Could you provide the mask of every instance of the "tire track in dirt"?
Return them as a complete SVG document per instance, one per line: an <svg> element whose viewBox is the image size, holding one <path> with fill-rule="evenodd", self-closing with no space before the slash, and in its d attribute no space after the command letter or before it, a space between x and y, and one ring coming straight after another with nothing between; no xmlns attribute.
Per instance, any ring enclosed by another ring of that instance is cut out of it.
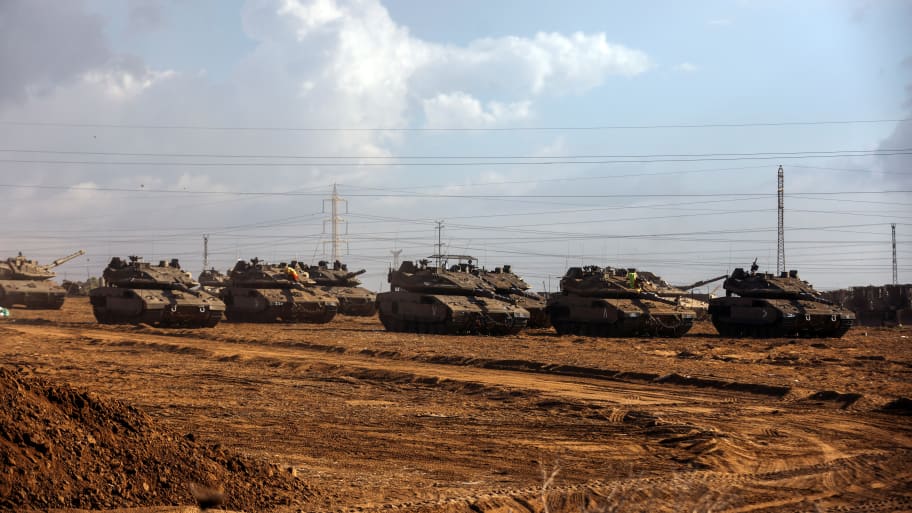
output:
<svg viewBox="0 0 912 513"><path fill-rule="evenodd" d="M799 402L784 402L768 395L674 386L664 383L645 384L538 372L521 372L471 365L417 362L393 355L379 356L325 346L317 350L294 343L253 343L86 329L16 326L14 331L29 337L55 337L62 343L76 338L74 345L89 344L144 353L150 351L180 355L196 359L289 371L278 379L289 380L298 372L307 372L322 379L367 381L375 383L404 384L443 388L465 394L499 393L507 397L516 390L537 401L537 407L565 416L601 414L606 423L628 424L646 439L679 452L682 460L730 472L688 473L684 483L734 483L751 496L747 504L733 504L731 511L776 510L789 500L774 493L776 487L765 481L799 480L812 474L816 492L805 494L823 500L846 479L839 477L857 475L859 481L871 481L877 472L864 465L849 465L853 459L864 463L865 454L890 455L878 449L864 453L833 447L823 442L824 437L818 424L838 424L850 416L860 432L888 431L890 419L874 418L843 410L830 411ZM770 434L789 439L794 450L779 473L756 474L738 470L757 463L760 452L751 448L751 419L731 419L731 410L768 412L771 400L790 415L790 422L783 422ZM425 511L488 511L500 508L497 502L516 496L515 507L534 504L535 488L518 492L507 490L499 495L490 492L468 496L493 501L462 509L466 500L449 498ZM591 483L554 491L556 497L564 497L568 508L612 495L620 484ZM907 437L887 433L878 439L897 445L912 446ZM624 493L639 494L647 505L651 499L641 488L631 487ZM660 488L661 480L639 481ZM800 418L803 411L814 412L806 422ZM234 384L248 385L255 384L248 378ZM666 497L681 493L674 486ZM760 483L748 490L742 483ZM818 461L817 465L807 465L806 461ZM732 465L731 459L744 460ZM873 496L884 501L882 494Z"/></svg>
<svg viewBox="0 0 912 513"><path fill-rule="evenodd" d="M837 407L848 408L857 405L865 396L857 393L845 393L832 390L809 391L786 386L749 382L741 382L710 377L657 372L638 372L521 360L502 360L450 355L404 355L397 351L362 349L354 351L342 346L294 341L280 341L264 342L195 330L165 330L137 325L131 331L146 336L184 340L191 339L268 348L282 347L313 352L321 352L353 356L366 356L388 360L410 361L435 365L445 365L471 367L558 376L579 377L596 380L651 384L658 383L685 388L699 388L737 393L722 400L737 403L741 394L749 394L773 397L790 401L802 401L819 404L831 404ZM889 401L867 402L863 407L855 409L867 410L874 409L901 414L905 414L907 409L892 407L907 399L900 397ZM110 326L86 325L82 323L62 323L62 327L85 331L124 334ZM47 323L34 323L43 326L46 330Z"/></svg>
<svg viewBox="0 0 912 513"><path fill-rule="evenodd" d="M909 471L905 464L912 452L903 450L893 454L877 451L777 472L732 474L709 471L681 472L672 477L633 477L611 481L596 480L580 484L544 487L540 486L511 489L495 489L485 493L447 497L440 500L393 503L372 507L355 507L339 510L339 513L368 513L384 510L459 513L482 513L512 509L537 513L543 510L543 496L548 502L550 512L621 511L708 511L723 513L743 513L755 511L862 511L879 512L898 511L895 507L912 505L912 490L908 483ZM827 499L843 494L850 483L859 503L850 507L828 504ZM884 482L876 475L887 469L897 471L891 480ZM876 497L885 489L897 495L885 499ZM675 509L669 510L662 507L672 496ZM805 504L802 509L794 509L797 504Z"/></svg>
<svg viewBox="0 0 912 513"><path fill-rule="evenodd" d="M362 374L365 378L422 380L427 384L440 381L469 382L496 388L534 389L545 396L581 400L604 406L638 406L710 404L731 404L732 396L721 397L711 392L700 392L687 389L675 390L665 386L602 380L597 377L565 375L558 373L536 372L533 378L522 372L503 372L504 368L467 365L453 365L441 362L430 363L401 360L330 350L305 350L297 344L259 344L233 343L227 348L209 339L176 339L170 336L141 334L141 342L136 334L107 331L49 327L16 326L15 330L24 334L45 336L52 335L58 338L76 337L101 343L118 343L206 358L236 361L247 359L273 366L325 365L329 368L354 368L377 373Z"/></svg>

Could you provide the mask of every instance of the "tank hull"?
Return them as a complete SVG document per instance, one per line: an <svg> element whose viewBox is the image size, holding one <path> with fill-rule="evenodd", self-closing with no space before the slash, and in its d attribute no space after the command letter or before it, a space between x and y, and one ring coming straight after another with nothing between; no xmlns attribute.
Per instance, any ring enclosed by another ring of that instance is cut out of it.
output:
<svg viewBox="0 0 912 513"><path fill-rule="evenodd" d="M376 294L366 289L359 287L346 287L322 286L321 289L336 298L339 303L339 313L344 315L357 316L371 316L375 315L377 311Z"/></svg>
<svg viewBox="0 0 912 513"><path fill-rule="evenodd" d="M526 296L515 294L510 294L509 297L514 300L516 305L528 310L530 316L527 325L528 328L546 328L551 325L547 311L547 303L544 299L538 298L531 298Z"/></svg>
<svg viewBox="0 0 912 513"><path fill-rule="evenodd" d="M0 306L7 308L21 307L33 309L61 309L67 292L63 287L46 280L0 280Z"/></svg>
<svg viewBox="0 0 912 513"><path fill-rule="evenodd" d="M855 314L849 310L838 306L810 300L771 299L743 297L726 297L713 299L710 304L709 310L713 323L720 335L734 337L752 337L759 338L782 337L840 337L846 333L855 322Z"/></svg>
<svg viewBox="0 0 912 513"><path fill-rule="evenodd" d="M220 298L224 301L226 320L234 322L266 322L325 323L331 321L339 310L339 303L334 297L316 290L269 288L225 287L221 292Z"/></svg>
<svg viewBox="0 0 912 513"><path fill-rule="evenodd" d="M193 293L163 289L135 289L119 287L100 287L90 291L90 299L93 309L93 313L99 323L106 324L146 324L164 327L214 327L221 319L225 308L223 303L217 297L204 293Z"/></svg>
<svg viewBox="0 0 912 513"><path fill-rule="evenodd" d="M381 293L376 296L380 320L388 331L402 332L449 334L459 335L466 334L501 335L516 334L526 326L529 319L529 312L523 308L497 299L472 296L415 293L402 291Z"/></svg>
<svg viewBox="0 0 912 513"><path fill-rule="evenodd" d="M559 334L572 334L603 337L656 336L679 337L691 329L695 316L693 311L674 305L642 298L607 298L563 294L551 297L547 308L551 323Z"/></svg>

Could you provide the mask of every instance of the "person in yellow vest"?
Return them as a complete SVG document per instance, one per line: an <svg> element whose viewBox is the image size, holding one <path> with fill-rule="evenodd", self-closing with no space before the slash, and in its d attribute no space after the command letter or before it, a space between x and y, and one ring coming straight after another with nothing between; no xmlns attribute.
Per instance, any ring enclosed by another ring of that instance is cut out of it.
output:
<svg viewBox="0 0 912 513"><path fill-rule="evenodd" d="M635 269L629 269L627 275L628 284L630 289L635 289L637 284L637 274Z"/></svg>
<svg viewBox="0 0 912 513"><path fill-rule="evenodd" d="M288 279L294 282L298 282L299 278L298 274L295 269L289 266L287 266L285 272L288 277Z"/></svg>

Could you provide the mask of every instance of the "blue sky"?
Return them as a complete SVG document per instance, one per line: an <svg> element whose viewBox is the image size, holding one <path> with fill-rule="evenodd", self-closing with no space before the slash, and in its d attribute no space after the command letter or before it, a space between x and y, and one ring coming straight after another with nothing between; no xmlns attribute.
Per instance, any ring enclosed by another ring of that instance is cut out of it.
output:
<svg viewBox="0 0 912 513"><path fill-rule="evenodd" d="M349 202L347 260L351 266L368 268L367 285L382 288L391 248L404 247L404 258L421 258L434 251L434 220L445 220L445 238L454 252L473 252L489 267L510 262L538 288L550 288L570 262L647 268L680 283L716 275L758 258L765 267L775 267L775 172L780 163L787 169L787 261L821 289L890 281L889 223L897 222L902 279L910 273L910 156L877 154L879 150L912 148L912 122L881 121L909 118L912 105L912 4L898 1L716 2L431 2L363 0L137 1L93 0L61 2L9 1L0 6L0 67L0 136L4 141L0 198L9 205L10 228L0 232L0 246L48 260L85 246L90 258L66 269L97 274L110 256L139 253L152 260L179 256L191 270L201 267L201 234L210 232L213 264L224 269L239 257L320 259L324 248L322 201L334 182ZM860 149L854 155L810 154Z"/></svg>

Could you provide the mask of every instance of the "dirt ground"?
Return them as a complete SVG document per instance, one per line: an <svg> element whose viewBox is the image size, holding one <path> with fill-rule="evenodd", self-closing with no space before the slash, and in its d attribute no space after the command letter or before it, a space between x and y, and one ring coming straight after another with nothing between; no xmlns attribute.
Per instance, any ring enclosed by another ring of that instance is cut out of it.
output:
<svg viewBox="0 0 912 513"><path fill-rule="evenodd" d="M572 512L912 511L912 328L856 328L840 339L734 339L718 337L710 323L701 323L681 339L596 339L536 330L505 338L386 333L376 318L339 318L326 325L221 323L214 329L175 330L95 324L87 299L73 298L59 311L14 310L11 318L0 322L0 365L13 373L20 392L32 380L85 393L115 411L135 411L155 440L171 443L168 455L193 454L183 465L218 465L206 475L227 494L224 508L254 511L364 511L391 510L428 513ZM153 474L130 499L113 494L89 505L98 509L131 507L131 511L196 511L190 492L167 493ZM8 460L0 485L15 486L13 479L30 478L56 490L48 503L20 502L18 508L82 507L69 496L80 490L55 482L51 463L17 476ZM84 450L61 474L103 472L105 451ZM258 500L248 499L235 480L253 481L265 475ZM38 433L50 441L80 427L59 428ZM263 473L231 462L239 459L263 465ZM160 475L165 469L146 460L143 468ZM188 488L189 482L170 480L170 490ZM164 458L162 451L138 454L137 458ZM206 455L212 446L225 453L216 459Z"/></svg>

